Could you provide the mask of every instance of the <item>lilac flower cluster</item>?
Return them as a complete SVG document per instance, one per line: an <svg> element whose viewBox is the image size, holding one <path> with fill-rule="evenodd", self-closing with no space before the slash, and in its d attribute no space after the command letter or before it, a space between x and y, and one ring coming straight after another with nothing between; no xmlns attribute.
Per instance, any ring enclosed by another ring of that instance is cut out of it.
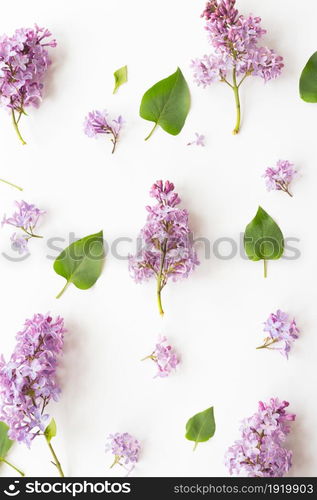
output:
<svg viewBox="0 0 317 500"><path fill-rule="evenodd" d="M140 442L129 433L126 432L121 434L117 433L113 435L108 435L108 443L106 446L106 453L110 450L114 456L114 461L111 468L118 464L122 466L126 469L128 474L130 474L138 461L141 448Z"/></svg>
<svg viewBox="0 0 317 500"><path fill-rule="evenodd" d="M288 359L289 353L294 342L298 337L299 331L295 319L290 319L288 314L278 309L276 313L272 313L264 324L264 332L266 332L270 335L264 340L264 344L256 349L262 349L266 348L279 351L284 356ZM275 345L279 343L279 347Z"/></svg>
<svg viewBox="0 0 317 500"><path fill-rule="evenodd" d="M167 338L165 336L159 337L159 339L152 354L143 359L151 359L156 363L158 370L156 377L164 378L169 376L172 371L175 370L180 361L177 354L175 350L172 346L168 344Z"/></svg>
<svg viewBox="0 0 317 500"><path fill-rule="evenodd" d="M297 172L295 169L294 165L287 160L279 160L274 167L268 167L265 172L263 176L265 178L267 190L269 191L276 190L281 190L285 192L292 197L292 195L289 190L289 186Z"/></svg>
<svg viewBox="0 0 317 500"><path fill-rule="evenodd" d="M85 134L89 137L97 137L103 134L110 135L113 146L112 153L114 153L119 136L120 131L124 123L122 117L120 116L116 119L110 119L106 110L102 111L97 111L97 110L89 113L85 119L84 126L84 130Z"/></svg>
<svg viewBox="0 0 317 500"><path fill-rule="evenodd" d="M28 252L28 241L32 238L42 238L42 237L34 233L34 231L41 215L45 214L45 211L39 209L34 205L26 202L22 200L21 202L15 201L15 204L18 209L12 216L8 218L5 215L2 221L2 226L6 224L11 225L20 229L25 233L23 234L19 234L15 233L11 236L12 248L22 254Z"/></svg>
<svg viewBox="0 0 317 500"><path fill-rule="evenodd" d="M231 475L233 474L248 477L283 477L289 470L292 464L292 452L282 446L291 429L289 423L295 420L296 416L286 411L289 403L285 401L281 402L276 398L271 398L268 404L259 401L258 411L253 415L242 422L241 431L241 438L234 443L228 450L226 454L225 461Z"/></svg>
<svg viewBox="0 0 317 500"><path fill-rule="evenodd" d="M6 363L2 355L0 359L0 418L10 427L8 435L11 439L26 443L29 448L32 441L39 433L44 431L49 416L43 412L51 399L57 401L60 391L56 376L58 356L61 352L63 347L63 339L65 331L63 318L57 317L54 321L50 315L35 314L32 319L26 320L24 327L16 336L17 343L10 360Z"/></svg>
<svg viewBox="0 0 317 500"><path fill-rule="evenodd" d="M167 180L164 185L161 180L155 183L149 194L157 200L157 204L146 207L148 212L147 222L141 231L140 237L144 246L135 256L129 256L129 267L131 275L138 284L155 276L157 283L157 295L160 314L164 314L161 302L161 292L170 278L174 281L188 277L199 263L192 243L191 234L188 223L188 211L177 207L181 200L178 194L174 192L174 185Z"/></svg>
<svg viewBox="0 0 317 500"><path fill-rule="evenodd" d="M39 28L36 24L34 29L28 28L17 29L11 38L6 35L0 36L0 103L11 111L14 126L22 144L26 144L19 131L18 126L22 114L25 114L25 107L32 106L38 107L41 101L43 92L43 80L50 63L47 47L56 47L56 40L46 40L52 35L46 28Z"/></svg>
<svg viewBox="0 0 317 500"><path fill-rule="evenodd" d="M283 67L283 58L277 54L274 50L258 45L259 41L266 32L261 26L261 18L252 16L245 17L239 13L235 6L236 0L209 0L202 15L206 20L206 28L209 40L214 49L214 53L192 61L192 66L196 83L205 87L218 80L227 83L234 91L237 113L237 121L234 133L238 133L240 128L240 111L239 88L246 77L250 75L260 77L267 81L279 76ZM232 77L231 81L228 80L230 72Z"/></svg>

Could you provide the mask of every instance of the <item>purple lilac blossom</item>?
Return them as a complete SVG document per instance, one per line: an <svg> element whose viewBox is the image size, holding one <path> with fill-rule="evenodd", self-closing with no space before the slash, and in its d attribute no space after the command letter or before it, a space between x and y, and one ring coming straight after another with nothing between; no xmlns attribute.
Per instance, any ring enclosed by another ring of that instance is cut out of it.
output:
<svg viewBox="0 0 317 500"><path fill-rule="evenodd" d="M106 110L100 111L95 110L89 113L85 119L84 126L84 131L87 136L96 138L100 135L105 134L111 136L111 141L113 145L112 153L114 153L119 137L119 134L124 122L121 116L116 119L110 119L108 114Z"/></svg>
<svg viewBox="0 0 317 500"><path fill-rule="evenodd" d="M183 278L187 278L199 263L192 241L192 234L189 228L188 221L189 216L188 211L177 207L181 200L178 194L174 192L174 185L167 180L164 185L160 179L153 186L149 194L158 201L154 206L147 206L148 215L146 223L141 231L140 236L142 247L135 256L129 256L129 272L138 284L151 278L156 278L157 284L157 296L160 315L164 314L161 302L161 291L166 285L169 279L176 281Z"/></svg>
<svg viewBox="0 0 317 500"><path fill-rule="evenodd" d="M266 348L279 351L284 356L288 359L289 353L294 342L298 337L299 331L295 319L290 319L289 315L281 310L277 310L276 313L272 313L264 324L264 331L270 335L264 339L264 344L257 349L262 349Z"/></svg>
<svg viewBox="0 0 317 500"><path fill-rule="evenodd" d="M5 35L0 36L0 104L5 107L11 112L15 129L22 143L25 144L18 128L18 124L22 115L25 114L25 107L32 106L38 107L41 103L43 92L43 79L51 62L47 50L48 47L56 47L56 40L46 40L51 37L51 33L47 29L38 27L36 24L34 28L23 28L16 30L12 37Z"/></svg>
<svg viewBox="0 0 317 500"><path fill-rule="evenodd" d="M196 132L195 135L196 136L195 139L187 144L189 146L193 145L200 146L204 147L205 145L205 136L203 135L201 135Z"/></svg>
<svg viewBox="0 0 317 500"><path fill-rule="evenodd" d="M61 353L63 348L64 328L64 320L59 316L55 320L49 315L35 314L32 319L25 320L24 328L16 335L17 344L9 361L5 363L4 356L0 357L0 417L9 427L8 435L10 439L25 443L29 447L36 436L45 430L49 416L44 411L50 400L59 400L60 388L56 376L58 357Z"/></svg>
<svg viewBox="0 0 317 500"><path fill-rule="evenodd" d="M34 233L36 226L38 223L40 216L45 214L45 211L41 210L34 205L26 202L22 200L21 202L15 201L17 209L9 219L5 215L2 221L2 227L6 224L16 227L22 230L25 233L21 235L14 233L11 238L12 248L16 250L21 254L28 252L27 244L30 238L40 238L42 237Z"/></svg>
<svg viewBox="0 0 317 500"><path fill-rule="evenodd" d="M171 372L175 370L180 361L176 352L174 348L168 343L167 339L164 335L163 337L159 337L158 341L152 354L143 359L149 359L153 360L156 364L158 371L155 377L164 378L170 376Z"/></svg>
<svg viewBox="0 0 317 500"><path fill-rule="evenodd" d="M289 186L297 172L295 169L294 164L286 160L279 160L274 167L268 167L265 172L263 176L265 178L266 186L268 191L277 190L281 190L285 192L292 197L292 195L289 190Z"/></svg>
<svg viewBox="0 0 317 500"><path fill-rule="evenodd" d="M241 432L241 438L234 443L227 451L225 458L226 465L231 475L247 477L282 477L290 470L292 463L292 451L282 447L291 429L289 423L295 420L296 416L286 411L289 403L285 401L280 402L278 398L271 398L268 404L259 401L258 411L250 417L243 420L240 430Z"/></svg>
<svg viewBox="0 0 317 500"><path fill-rule="evenodd" d="M209 41L213 48L213 53L192 61L192 66L196 83L204 87L208 86L215 81L225 82L234 90L237 114L237 121L234 133L238 133L240 128L240 110L239 89L241 84L248 75L259 76L266 82L279 76L283 67L283 58L273 50L257 44L266 32L261 26L261 18L250 15L246 17L239 13L235 6L237 0L209 0L202 15L206 20L206 28ZM231 81L227 80L231 74Z"/></svg>
<svg viewBox="0 0 317 500"><path fill-rule="evenodd" d="M114 461L110 468L118 464L122 466L127 470L127 474L130 474L138 461L141 448L140 443L137 439L130 434L126 432L121 434L119 433L112 434L108 436L108 442L106 446L106 453L110 450L114 456Z"/></svg>
<svg viewBox="0 0 317 500"><path fill-rule="evenodd" d="M13 234L10 239L11 241L11 246L13 250L18 252L20 254L24 254L28 252L28 248L27 243L28 245L28 237L25 235L18 235L17 233L13 233Z"/></svg>

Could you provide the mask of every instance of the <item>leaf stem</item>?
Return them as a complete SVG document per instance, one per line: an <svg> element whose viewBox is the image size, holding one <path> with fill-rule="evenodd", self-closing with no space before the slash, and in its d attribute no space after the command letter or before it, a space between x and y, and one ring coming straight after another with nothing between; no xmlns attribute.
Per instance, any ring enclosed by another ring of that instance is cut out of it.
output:
<svg viewBox="0 0 317 500"><path fill-rule="evenodd" d="M22 471L12 464L5 459L4 458L0 458L0 462L3 462L12 468L17 472L23 477L25 476L24 472Z"/></svg>
<svg viewBox="0 0 317 500"><path fill-rule="evenodd" d="M200 442L196 441L193 448L193 451L195 451L199 443Z"/></svg>
<svg viewBox="0 0 317 500"><path fill-rule="evenodd" d="M267 278L267 260L265 259L263 259L264 265L264 278Z"/></svg>
<svg viewBox="0 0 317 500"><path fill-rule="evenodd" d="M241 107L239 93L239 86L237 83L236 73L236 69L234 66L233 71L233 90L235 99L236 111L236 124L234 129L233 132L234 135L238 134L240 130L241 118Z"/></svg>
<svg viewBox="0 0 317 500"><path fill-rule="evenodd" d="M22 188L18 186L17 185L5 180L0 178L0 182L1 182L5 183L21 191L23 191L23 188Z"/></svg>
<svg viewBox="0 0 317 500"><path fill-rule="evenodd" d="M67 281L63 288L58 294L56 297L56 299L60 298L63 294L69 285L70 283L70 281Z"/></svg>
<svg viewBox="0 0 317 500"><path fill-rule="evenodd" d="M20 112L18 119L16 119L15 112L15 111L12 107L11 111L12 115L12 120L14 128L23 146L27 144L24 140L19 130L18 123L20 119L22 112Z"/></svg>
<svg viewBox="0 0 317 500"><path fill-rule="evenodd" d="M147 141L152 135L156 128L158 124L156 122L155 124L148 136L145 138L145 141Z"/></svg>
<svg viewBox="0 0 317 500"><path fill-rule="evenodd" d="M51 444L47 439L45 436L45 438L52 455L54 459L54 464L58 470L60 477L65 477L64 474L63 470L55 452Z"/></svg>

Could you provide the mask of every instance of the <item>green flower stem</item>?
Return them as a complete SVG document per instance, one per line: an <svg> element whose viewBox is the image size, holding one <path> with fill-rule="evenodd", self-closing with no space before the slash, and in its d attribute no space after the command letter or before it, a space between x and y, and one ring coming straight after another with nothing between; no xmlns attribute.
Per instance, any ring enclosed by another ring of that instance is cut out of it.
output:
<svg viewBox="0 0 317 500"><path fill-rule="evenodd" d="M18 186L17 185L5 180L0 178L0 182L1 182L5 183L21 191L23 191L23 188L22 188Z"/></svg>
<svg viewBox="0 0 317 500"><path fill-rule="evenodd" d="M43 236L38 235L34 234L31 232L27 231L24 227L20 227L20 229L24 231L25 233L31 237L38 238L43 238Z"/></svg>
<svg viewBox="0 0 317 500"><path fill-rule="evenodd" d="M60 298L63 294L69 285L70 283L70 281L67 281L63 288L58 294L56 297L56 299Z"/></svg>
<svg viewBox="0 0 317 500"><path fill-rule="evenodd" d="M156 128L158 124L156 122L155 124L148 136L145 138L145 141L147 141L152 135Z"/></svg>
<svg viewBox="0 0 317 500"><path fill-rule="evenodd" d="M161 252L162 252L161 259L160 268L159 272L157 276L157 301L160 315L162 316L164 315L164 311L162 305L161 296L161 292L164 286L164 277L163 273L165 260L166 256L166 251L167 239L164 239L166 240L162 243Z"/></svg>
<svg viewBox="0 0 317 500"><path fill-rule="evenodd" d="M13 108L12 109L11 111L12 115L12 119L14 128L23 146L27 144L24 140L19 130L18 123L21 117L22 113L21 112L18 118L19 119L16 119L15 112Z"/></svg>
<svg viewBox="0 0 317 500"><path fill-rule="evenodd" d="M239 93L239 89L240 83L238 86L237 82L236 73L236 68L234 68L233 71L233 86L232 86L234 94L235 99L236 111L236 124L234 129L233 132L234 135L238 134L240 130L241 118L241 109Z"/></svg>
<svg viewBox="0 0 317 500"><path fill-rule="evenodd" d="M58 470L60 477L65 477L64 474L63 470L60 463L52 446L50 441L45 437L47 443L52 455L54 460L53 464L55 465Z"/></svg>
<svg viewBox="0 0 317 500"><path fill-rule="evenodd" d="M269 339L271 340L266 339L264 344L263 345L256 348L258 350L268 348L270 348L271 345L279 341L276 337L275 339Z"/></svg>
<svg viewBox="0 0 317 500"><path fill-rule="evenodd" d="M22 471L12 464L5 459L1 457L0 462L2 462L6 464L12 468L17 472L23 477L25 476L24 472Z"/></svg>
<svg viewBox="0 0 317 500"><path fill-rule="evenodd" d="M265 259L263 259L264 265L264 278L267 278L267 260Z"/></svg>
<svg viewBox="0 0 317 500"><path fill-rule="evenodd" d="M115 455L115 457L114 461L110 467L109 467L110 469L114 467L115 465L120 464L121 466L120 462L120 458L122 458L118 455Z"/></svg>

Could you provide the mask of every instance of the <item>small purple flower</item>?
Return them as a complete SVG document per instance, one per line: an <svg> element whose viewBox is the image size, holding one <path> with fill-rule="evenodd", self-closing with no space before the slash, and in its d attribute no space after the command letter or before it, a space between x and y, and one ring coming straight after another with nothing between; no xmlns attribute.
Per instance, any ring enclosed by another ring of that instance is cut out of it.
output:
<svg viewBox="0 0 317 500"><path fill-rule="evenodd" d="M157 365L158 371L155 377L159 377L163 378L169 376L173 370L175 370L180 361L176 352L172 346L168 344L166 336L162 337L159 337L158 342L155 347L155 349L150 355L142 360L149 359L154 361Z"/></svg>
<svg viewBox="0 0 317 500"><path fill-rule="evenodd" d="M292 197L292 195L289 190L289 186L295 176L297 172L294 167L294 165L287 160L280 160L276 163L276 167L268 167L265 172L263 176L265 178L266 186L268 191L277 190L281 190L285 192Z"/></svg>
<svg viewBox="0 0 317 500"><path fill-rule="evenodd" d="M181 200L177 193L174 193L174 184L166 180L165 184L160 180L153 185L149 195L157 199L157 204L146 207L148 214L147 221L141 232L140 236L142 243L142 247L135 256L129 256L129 268L131 275L138 284L154 277L157 283L157 298L160 315L164 314L161 301L161 291L166 285L169 279L176 281L183 278L187 278L199 263L192 241L192 234L189 228L188 217L188 211L177 207Z"/></svg>
<svg viewBox="0 0 317 500"><path fill-rule="evenodd" d="M120 131L124 123L122 117L120 116L116 119L109 119L107 111L97 111L97 110L89 113L85 119L84 126L84 130L85 134L89 137L97 137L102 134L111 135L111 141L113 145L112 153L114 153L119 136Z"/></svg>
<svg viewBox="0 0 317 500"><path fill-rule="evenodd" d="M256 349L262 349L266 348L268 349L277 350L288 359L289 353L294 342L298 338L299 330L297 327L295 319L290 319L288 314L278 309L276 313L272 313L264 324L264 332L268 332L269 336L265 338L263 345ZM279 347L275 345L279 343Z"/></svg>
<svg viewBox="0 0 317 500"><path fill-rule="evenodd" d="M2 221L2 226L6 225L11 225L20 229L25 233L21 235L14 233L11 238L12 244L12 248L16 250L21 254L27 252L27 247L28 241L32 238L41 238L43 237L34 233L37 224L41 215L45 214L45 211L39 209L34 205L26 202L22 200L21 202L15 201L15 205L17 206L18 210L14 212L12 216L8 218L5 215Z"/></svg>
<svg viewBox="0 0 317 500"><path fill-rule="evenodd" d="M228 450L225 457L225 462L230 474L247 477L283 477L290 469L292 465L292 452L283 446L285 440L291 429L289 423L295 420L296 416L286 411L289 404L286 400L281 402L276 398L271 398L268 404L259 401L258 411L253 415L242 422L241 429L241 438L234 443Z"/></svg>
<svg viewBox="0 0 317 500"><path fill-rule="evenodd" d="M25 443L29 447L35 437L44 431L48 421L49 415L44 412L51 399L57 401L60 393L60 389L56 375L58 360L63 348L63 340L65 331L63 318L58 317L54 320L50 315L35 314L32 319L26 319L24 327L16 336L17 343L14 351L9 361L5 363L4 356L0 357L0 417L9 427L8 435L10 439Z"/></svg>
<svg viewBox="0 0 317 500"><path fill-rule="evenodd" d="M195 132L196 138L192 141L187 144L189 146L193 145L200 146L204 147L205 145L205 136L203 135L201 135L196 132L196 134Z"/></svg>
<svg viewBox="0 0 317 500"><path fill-rule="evenodd" d="M11 113L15 130L22 144L26 144L21 135L18 126L22 115L26 115L25 108L29 106L38 107L41 103L43 92L43 81L48 68L51 62L47 50L48 47L56 47L56 40L46 40L51 37L51 33L47 29L38 27L36 24L34 29L28 28L23 28L16 30L12 37L5 35L0 36L0 104L8 109Z"/></svg>
<svg viewBox="0 0 317 500"><path fill-rule="evenodd" d="M106 453L110 450L114 456L114 461L110 468L111 468L118 464L125 468L127 471L127 476L131 473L135 466L138 461L141 448L140 442L129 433L126 432L121 434L120 433L112 434L108 436L108 442L106 446Z"/></svg>
<svg viewBox="0 0 317 500"><path fill-rule="evenodd" d="M28 241L28 237L25 235L18 235L17 233L13 233L13 234L10 239L11 239L11 246L13 250L18 252L19 254L23 254L28 252L28 245L27 247Z"/></svg>
<svg viewBox="0 0 317 500"><path fill-rule="evenodd" d="M241 84L249 76L259 76L266 82L279 76L283 67L283 58L273 50L258 44L266 31L261 26L261 18L250 15L245 17L235 8L236 0L209 0L201 17L206 19L206 29L209 41L213 48L213 53L192 61L192 65L195 83L204 87L208 86L215 81L225 82L234 92L236 106L237 120L233 133L237 134L240 129L241 116L239 92Z"/></svg>

